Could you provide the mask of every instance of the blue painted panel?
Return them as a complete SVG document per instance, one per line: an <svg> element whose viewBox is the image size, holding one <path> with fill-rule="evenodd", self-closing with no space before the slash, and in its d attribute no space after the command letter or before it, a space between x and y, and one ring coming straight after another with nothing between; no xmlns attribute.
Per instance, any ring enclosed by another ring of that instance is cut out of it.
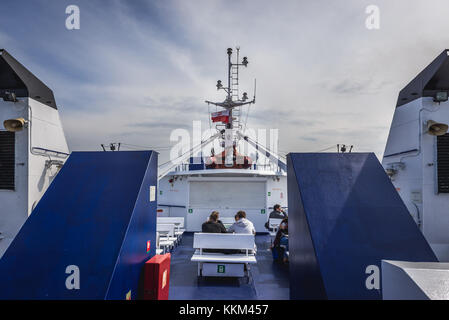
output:
<svg viewBox="0 0 449 320"><path fill-rule="evenodd" d="M203 157L190 157L189 164L189 170L203 170L205 169Z"/></svg>
<svg viewBox="0 0 449 320"><path fill-rule="evenodd" d="M155 254L156 201L149 202L150 186L157 186L157 153L150 151L137 152L73 152L0 261L0 299L123 299L131 289L132 299L137 297L139 273L144 262ZM80 271L80 290L67 290L65 283L68 276L65 272L68 265L77 265ZM146 247L147 240L152 241L151 251L147 254Z"/></svg>
<svg viewBox="0 0 449 320"><path fill-rule="evenodd" d="M143 284L140 278L143 274L141 273L144 262L156 254L156 221L157 201L149 202L149 186L156 186L157 182L157 157L153 154L144 177L143 182L136 201L133 216L130 222L127 234L125 238L107 296L107 299L124 299L124 293L123 289L133 288L131 297L134 299L138 298L138 293L144 289L135 287L136 283ZM146 246L148 239L150 242L150 254L146 254Z"/></svg>
<svg viewBox="0 0 449 320"><path fill-rule="evenodd" d="M413 261L437 261L436 257L413 220L375 155L371 153L331 154L319 153L315 154L288 154L288 193L289 211L291 299L381 299L381 290L367 289L365 282L368 276L365 269L370 265L381 267L381 259Z"/></svg>

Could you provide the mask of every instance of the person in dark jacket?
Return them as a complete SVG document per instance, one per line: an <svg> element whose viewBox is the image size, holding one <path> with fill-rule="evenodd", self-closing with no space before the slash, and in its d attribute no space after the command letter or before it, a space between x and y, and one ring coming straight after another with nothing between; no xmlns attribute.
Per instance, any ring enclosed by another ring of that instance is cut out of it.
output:
<svg viewBox="0 0 449 320"><path fill-rule="evenodd" d="M273 210L270 214L269 217L271 219L282 219L287 218L287 213L283 210L279 204L275 204L277 205L274 205Z"/></svg>
<svg viewBox="0 0 449 320"><path fill-rule="evenodd" d="M279 226L279 229L274 240L272 245L273 257L275 260L280 261L286 262L288 261L288 257L286 254L287 251L289 251L288 238L288 218L287 218L283 220Z"/></svg>
<svg viewBox="0 0 449 320"><path fill-rule="evenodd" d="M227 230L219 219L219 212L215 211L213 211L209 217L207 221L202 224L202 232L207 233L227 233Z"/></svg>
<svg viewBox="0 0 449 320"><path fill-rule="evenodd" d="M274 205L273 210L270 214L269 217L269 219L284 219L288 217L287 213L285 212L279 204L275 204L277 205ZM265 228L269 230L270 232L274 230L273 229L269 227L269 222L268 220L265 224Z"/></svg>
<svg viewBox="0 0 449 320"><path fill-rule="evenodd" d="M227 230L219 219L219 212L215 211L213 211L209 217L207 221L202 224L202 232L207 233L227 233ZM240 250L228 249L203 249L203 252L207 252L220 253L229 254L240 253Z"/></svg>

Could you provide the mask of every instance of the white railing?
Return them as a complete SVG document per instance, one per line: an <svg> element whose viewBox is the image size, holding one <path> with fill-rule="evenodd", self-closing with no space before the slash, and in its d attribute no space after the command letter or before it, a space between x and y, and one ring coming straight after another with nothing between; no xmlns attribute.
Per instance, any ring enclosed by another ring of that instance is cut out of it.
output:
<svg viewBox="0 0 449 320"><path fill-rule="evenodd" d="M204 163L197 163L199 164L191 163L184 163L177 166L172 170L175 172L184 172L188 171L207 170L218 170L216 169L207 169L206 164ZM240 169L243 170L264 171L268 171L281 172L281 168L278 166L271 163L269 164L252 164L249 168L245 169ZM194 165L196 166L201 165L201 169L194 169L190 170L190 165Z"/></svg>

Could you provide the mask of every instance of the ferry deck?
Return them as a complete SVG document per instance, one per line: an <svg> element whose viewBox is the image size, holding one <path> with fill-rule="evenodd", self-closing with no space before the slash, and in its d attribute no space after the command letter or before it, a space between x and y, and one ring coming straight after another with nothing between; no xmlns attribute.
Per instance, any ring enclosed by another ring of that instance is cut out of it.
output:
<svg viewBox="0 0 449 320"><path fill-rule="evenodd" d="M289 267L287 262L286 264L273 262L271 251L269 249L271 238L269 234L260 234L256 235L256 244L258 249L256 254L257 264L251 265L251 276L248 283L246 278L221 278L209 277L198 280L197 275L197 263L189 261L194 252L193 245L193 233L188 233L183 236L181 244L174 250L171 256L169 299L172 300L289 300Z"/></svg>

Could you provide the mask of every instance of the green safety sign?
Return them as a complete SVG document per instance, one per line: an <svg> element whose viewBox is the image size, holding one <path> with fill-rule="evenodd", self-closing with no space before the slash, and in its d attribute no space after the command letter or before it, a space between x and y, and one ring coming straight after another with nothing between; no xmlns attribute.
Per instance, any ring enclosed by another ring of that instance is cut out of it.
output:
<svg viewBox="0 0 449 320"><path fill-rule="evenodd" d="M261 214L265 214L265 209L261 209Z"/></svg>
<svg viewBox="0 0 449 320"><path fill-rule="evenodd" d="M218 265L217 268L217 273L225 273L225 265Z"/></svg>
<svg viewBox="0 0 449 320"><path fill-rule="evenodd" d="M188 213L193 213L193 209L188 209Z"/></svg>
<svg viewBox="0 0 449 320"><path fill-rule="evenodd" d="M271 196L271 192L268 192L268 196Z"/></svg>

